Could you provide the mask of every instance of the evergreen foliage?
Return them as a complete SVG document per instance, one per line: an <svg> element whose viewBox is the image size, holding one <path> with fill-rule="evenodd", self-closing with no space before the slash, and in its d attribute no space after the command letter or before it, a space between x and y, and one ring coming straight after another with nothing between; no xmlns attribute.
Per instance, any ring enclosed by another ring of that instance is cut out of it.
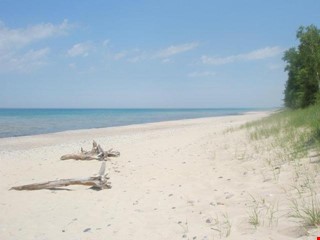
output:
<svg viewBox="0 0 320 240"><path fill-rule="evenodd" d="M287 62L287 65L285 69L288 73L288 78L284 92L285 96L284 101L286 107L293 108L303 108L312 105L320 100L320 95L319 91L320 85L320 29L313 25L305 27L301 26L298 30L296 36L300 43L297 48L291 48L286 51L284 55L283 60Z"/></svg>

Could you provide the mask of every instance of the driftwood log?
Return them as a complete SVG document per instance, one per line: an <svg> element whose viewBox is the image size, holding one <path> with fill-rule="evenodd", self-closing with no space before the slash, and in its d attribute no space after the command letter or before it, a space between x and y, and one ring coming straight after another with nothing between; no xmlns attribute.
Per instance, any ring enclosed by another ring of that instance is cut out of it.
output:
<svg viewBox="0 0 320 240"><path fill-rule="evenodd" d="M110 150L104 152L100 145L98 145L94 140L93 144L93 148L90 152L82 151L82 152L86 157L90 156L93 159L83 158L78 158L75 160L91 160L95 159L101 161L102 161L98 176L96 176L85 178L63 179L45 182L18 186L13 187L9 190L30 190L51 189L56 189L60 187L65 187L71 185L83 185L90 186L94 189L99 190L111 188L111 186L108 180L109 178L105 172L106 170L106 160L110 157L117 157L121 154L119 152ZM73 158L66 158L62 160L71 159L75 159ZM67 154L63 156L68 156ZM62 159L63 155L61 158Z"/></svg>
<svg viewBox="0 0 320 240"><path fill-rule="evenodd" d="M96 176L85 178L63 179L45 182L25 185L12 187L10 190L32 190L51 189L55 189L61 187L65 187L71 185L83 185L90 186L94 189L100 190L105 189L111 188L111 186L109 182L108 181L109 177L105 173L106 163L107 162L103 161L98 176Z"/></svg>
<svg viewBox="0 0 320 240"><path fill-rule="evenodd" d="M103 150L100 145L98 145L94 140L93 143L92 150L90 151L86 151L81 148L81 152L79 153L72 154L68 154L61 156L60 160L71 160L69 159L78 160L100 160L98 161L104 160L108 160L109 157L119 157L120 155L121 154L117 151L113 151L113 149L111 149L107 151L103 151Z"/></svg>

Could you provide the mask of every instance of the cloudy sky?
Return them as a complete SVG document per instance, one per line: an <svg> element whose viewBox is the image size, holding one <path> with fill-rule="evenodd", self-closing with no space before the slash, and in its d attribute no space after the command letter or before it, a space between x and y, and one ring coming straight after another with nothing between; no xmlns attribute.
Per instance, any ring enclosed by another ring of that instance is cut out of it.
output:
<svg viewBox="0 0 320 240"><path fill-rule="evenodd" d="M227 1L203 0L134 0L98 0L92 1L82 0L54 1L32 0L28 1L0 0L0 107L43 108L165 108L189 107L204 108L231 107L277 107L282 105L282 94L287 76L284 70L283 51L298 44L295 35L298 26L314 24L320 27L320 1L316 0L240 0Z"/></svg>

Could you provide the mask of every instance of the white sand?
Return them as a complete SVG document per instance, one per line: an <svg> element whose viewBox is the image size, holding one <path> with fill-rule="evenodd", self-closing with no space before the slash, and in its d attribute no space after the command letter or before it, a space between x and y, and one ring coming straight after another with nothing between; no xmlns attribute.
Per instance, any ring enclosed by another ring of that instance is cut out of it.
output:
<svg viewBox="0 0 320 240"><path fill-rule="evenodd" d="M251 196L262 196L268 200L277 199L282 193L280 188L275 188L272 181L265 181L258 169L262 166L258 159L243 159L248 154L250 142L247 137L245 130L229 131L247 122L266 116L269 113L252 113L246 115L186 120L90 130L73 131L35 136L0 139L0 239L6 240L13 239L42 239L190 239L224 239L229 228L231 229L229 239L310 239L302 235L296 223L280 219L278 225L269 227L267 221L256 230L249 222ZM96 140L106 149L113 148L121 152L121 156L107 163L112 188L101 191L95 191L83 186L70 186L69 190L8 191L11 186L53 180L61 178L88 177L98 173L100 163L96 161L60 161L60 156L67 153L79 152L80 146L90 150L92 140ZM224 223L226 218L230 222L231 227Z"/></svg>

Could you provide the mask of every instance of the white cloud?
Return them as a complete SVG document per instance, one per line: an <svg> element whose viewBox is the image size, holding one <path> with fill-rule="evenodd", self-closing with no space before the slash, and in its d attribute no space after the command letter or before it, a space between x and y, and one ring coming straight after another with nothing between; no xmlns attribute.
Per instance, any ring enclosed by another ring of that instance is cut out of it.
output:
<svg viewBox="0 0 320 240"><path fill-rule="evenodd" d="M256 60L268 58L273 57L283 52L283 51L284 50L277 46L273 47L268 47L261 49L256 50L248 53L247 54L239 55L240 56L244 59L247 60Z"/></svg>
<svg viewBox="0 0 320 240"><path fill-rule="evenodd" d="M140 49L137 48L133 49L130 53L130 57L129 55L127 61L132 62L130 63L135 63L140 62L148 58L148 54L144 51L143 51Z"/></svg>
<svg viewBox="0 0 320 240"><path fill-rule="evenodd" d="M74 63L70 63L68 66L70 67L68 68L75 69L77 68L77 65Z"/></svg>
<svg viewBox="0 0 320 240"><path fill-rule="evenodd" d="M260 49L255 50L248 53L236 55L233 55L225 57L209 57L205 55L201 57L201 59L202 63L206 64L215 65L221 65L234 62L237 61L244 61L257 60L264 59L276 56L283 52L283 49L277 46L273 46L275 47L267 47Z"/></svg>
<svg viewBox="0 0 320 240"><path fill-rule="evenodd" d="M124 60L128 62L135 63L140 62L145 60L160 59L162 63L167 63L172 62L171 57L178 54L189 51L197 47L199 44L195 42L191 42L193 43L188 43L177 45L173 45L161 50L157 51L147 51L136 48L133 49L120 51L112 54L112 58L117 61L120 60Z"/></svg>
<svg viewBox="0 0 320 240"><path fill-rule="evenodd" d="M71 27L67 20L64 20L61 24L43 23L30 26L23 28L10 28L6 26L3 22L0 22L0 71L16 71L29 72L38 67L46 64L46 58L50 52L49 48L44 48L35 50L34 48L30 48L30 45L43 40L66 34Z"/></svg>
<svg viewBox="0 0 320 240"><path fill-rule="evenodd" d="M173 45L161 50L157 51L147 51L137 48L126 50L121 51L111 54L112 58L117 61L120 60L124 60L128 62L135 63L140 62L146 60L150 60L159 59L163 63L168 63L173 61L170 57L171 57L178 54L189 51L195 48L200 44L194 42L193 43L189 43L178 45Z"/></svg>
<svg viewBox="0 0 320 240"><path fill-rule="evenodd" d="M133 57L127 59L127 61L134 63L136 63L144 60L145 58L146 60L146 56L143 54L139 54L141 55L137 55Z"/></svg>
<svg viewBox="0 0 320 240"><path fill-rule="evenodd" d="M173 61L169 58L166 58L162 60L162 63L169 63Z"/></svg>
<svg viewBox="0 0 320 240"><path fill-rule="evenodd" d="M42 48L44 49L34 50L32 49L23 54L17 54L12 52L5 55L1 55L0 60L0 71L4 71L8 72L13 71L26 72L30 72L36 68L37 68L46 64L45 60L51 49L47 48Z"/></svg>
<svg viewBox="0 0 320 240"><path fill-rule="evenodd" d="M181 53L189 51L197 47L198 47L199 44L195 42L191 42L193 43L188 43L177 45L173 45L161 50L156 53L154 57L157 58L167 58Z"/></svg>
<svg viewBox="0 0 320 240"><path fill-rule="evenodd" d="M9 51L13 49L17 49L25 46L34 42L56 36L66 33L69 28L71 27L67 20L64 20L61 24L55 25L51 23L44 23L31 26L25 28L21 28L11 29L5 26L4 23L0 22L0 51Z"/></svg>
<svg viewBox="0 0 320 240"><path fill-rule="evenodd" d="M119 52L115 54L114 53L114 58L115 60L119 60L126 57L127 56L127 52L125 51L121 51L123 52Z"/></svg>
<svg viewBox="0 0 320 240"><path fill-rule="evenodd" d="M113 57L114 60L119 60L123 59L128 62L135 63L142 61L149 58L148 54L145 52L137 48L136 48L129 50L125 50L114 54Z"/></svg>
<svg viewBox="0 0 320 240"><path fill-rule="evenodd" d="M110 43L110 41L111 40L107 39L103 41L102 44L103 47L107 47Z"/></svg>
<svg viewBox="0 0 320 240"><path fill-rule="evenodd" d="M67 56L72 57L76 57L80 56L85 57L89 55L89 53L93 48L93 46L89 43L78 43L74 45L67 51Z"/></svg>
<svg viewBox="0 0 320 240"><path fill-rule="evenodd" d="M214 72L209 71L205 71L203 72L193 72L188 74L188 77L194 78L201 77L212 77L216 75L216 73Z"/></svg>
<svg viewBox="0 0 320 240"><path fill-rule="evenodd" d="M222 57L209 57L205 55L201 57L201 59L202 63L206 64L215 65L221 65L233 62L236 60L236 56Z"/></svg>

